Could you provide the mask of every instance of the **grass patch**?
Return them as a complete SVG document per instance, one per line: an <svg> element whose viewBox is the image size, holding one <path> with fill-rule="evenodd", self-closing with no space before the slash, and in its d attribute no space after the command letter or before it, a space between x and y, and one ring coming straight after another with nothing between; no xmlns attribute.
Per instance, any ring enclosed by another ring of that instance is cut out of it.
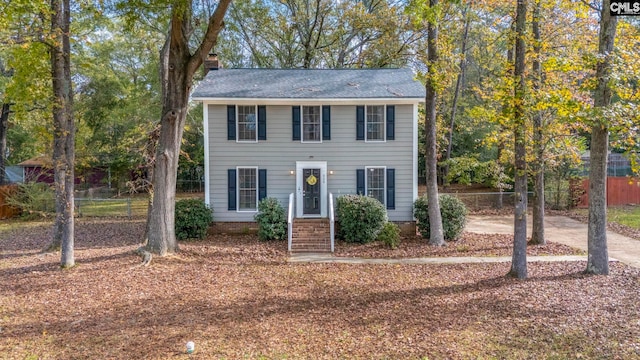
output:
<svg viewBox="0 0 640 360"><path fill-rule="evenodd" d="M616 222L620 224L628 226L635 229L640 229L640 206L624 206L622 207L614 207L608 208L608 220L611 222Z"/></svg>

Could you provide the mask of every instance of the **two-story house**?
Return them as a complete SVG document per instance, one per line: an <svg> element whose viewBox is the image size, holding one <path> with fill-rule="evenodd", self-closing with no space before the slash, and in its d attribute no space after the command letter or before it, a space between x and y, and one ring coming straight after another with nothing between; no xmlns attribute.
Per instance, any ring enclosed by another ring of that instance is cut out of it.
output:
<svg viewBox="0 0 640 360"><path fill-rule="evenodd" d="M306 218L327 218L330 214L329 203L339 195L360 193L377 198L387 209L389 220L396 222L413 222L412 205L418 194L417 182L418 104L424 100L425 91L410 69L325 70L289 69L214 69L200 82L192 95L193 100L202 101L204 106L205 201L214 211L215 222L242 226L252 221L262 198L275 197L288 209L291 198L294 221Z"/></svg>

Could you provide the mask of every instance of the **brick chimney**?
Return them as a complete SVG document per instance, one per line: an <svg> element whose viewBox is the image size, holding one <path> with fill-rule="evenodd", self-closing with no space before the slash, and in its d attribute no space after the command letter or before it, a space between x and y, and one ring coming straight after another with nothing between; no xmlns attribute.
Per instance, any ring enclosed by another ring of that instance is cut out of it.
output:
<svg viewBox="0 0 640 360"><path fill-rule="evenodd" d="M219 63L217 54L213 53L212 53L208 55L203 64L204 68L204 71L205 77L209 71L212 70L218 70L219 66Z"/></svg>

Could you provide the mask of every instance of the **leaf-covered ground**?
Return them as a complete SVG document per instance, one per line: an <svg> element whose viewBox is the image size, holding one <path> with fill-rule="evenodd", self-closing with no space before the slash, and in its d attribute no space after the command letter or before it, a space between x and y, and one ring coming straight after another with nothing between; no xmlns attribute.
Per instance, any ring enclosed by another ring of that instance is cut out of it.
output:
<svg viewBox="0 0 640 360"><path fill-rule="evenodd" d="M398 247L392 250L380 242L375 242L367 244L348 244L344 242L337 243L335 255L343 257L388 258L442 257L454 257L483 256L487 257L504 256L511 256L513 245L513 236L502 234L485 234L463 233L458 240L447 242L447 246L439 247L428 246L428 240L420 237L408 238L402 238ZM528 245L527 254L532 256L555 255L584 255L584 252L562 244L549 242L545 245Z"/></svg>
<svg viewBox="0 0 640 360"><path fill-rule="evenodd" d="M0 231L0 359L430 359L538 359L543 358L640 359L640 271L613 262L610 276L583 276L584 263L530 263L528 280L520 281L504 277L510 264L404 265L288 264L285 243L260 243L253 236L227 237L212 235L207 241L182 243L180 255L154 259L150 267L139 267L140 258L133 253L144 230L142 221L79 220L76 225L76 256L78 267L65 271L58 267L59 255L39 253L50 237L50 225L23 224ZM191 355L184 354L185 343L194 340L196 351Z"/></svg>

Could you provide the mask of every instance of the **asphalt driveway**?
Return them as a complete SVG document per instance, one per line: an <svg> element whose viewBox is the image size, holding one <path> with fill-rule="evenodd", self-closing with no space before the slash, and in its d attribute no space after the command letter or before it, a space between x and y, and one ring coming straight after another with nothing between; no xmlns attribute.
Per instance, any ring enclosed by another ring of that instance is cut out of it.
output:
<svg viewBox="0 0 640 360"><path fill-rule="evenodd" d="M545 238L549 241L563 244L587 251L587 225L567 217L563 216L545 216ZM607 243L610 257L635 267L640 268L640 241L609 231L607 233ZM470 215L468 219L465 231L477 233L488 233L513 234L513 216L491 215ZM529 237L531 232L531 216L529 216L527 229Z"/></svg>

